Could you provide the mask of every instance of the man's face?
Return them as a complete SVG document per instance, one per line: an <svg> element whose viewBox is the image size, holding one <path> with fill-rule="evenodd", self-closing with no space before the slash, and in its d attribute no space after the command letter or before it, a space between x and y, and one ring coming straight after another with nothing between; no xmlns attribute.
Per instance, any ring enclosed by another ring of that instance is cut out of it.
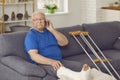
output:
<svg viewBox="0 0 120 80"><path fill-rule="evenodd" d="M33 20L33 24L34 28L38 29L39 30L43 30L45 25L45 16L39 13L37 14L35 14L32 19Z"/></svg>

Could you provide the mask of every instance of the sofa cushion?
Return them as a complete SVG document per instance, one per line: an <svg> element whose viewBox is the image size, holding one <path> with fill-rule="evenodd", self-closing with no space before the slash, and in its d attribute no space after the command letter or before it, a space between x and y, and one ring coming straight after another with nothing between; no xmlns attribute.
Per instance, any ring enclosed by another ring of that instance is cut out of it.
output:
<svg viewBox="0 0 120 80"><path fill-rule="evenodd" d="M57 30L61 32L68 38L69 42L67 46L61 47L61 51L62 51L63 58L66 57L78 54L83 53L84 53L84 52L80 46L78 44L73 37L69 35L69 33L70 31L83 30L81 26L80 25L76 25L74 26L62 28L60 28ZM78 38L81 42L81 39L78 35ZM84 44L83 43L83 45L84 45Z"/></svg>
<svg viewBox="0 0 120 80"><path fill-rule="evenodd" d="M120 66L119 68L120 64L120 50L104 50L103 52L104 54L108 59L113 66L116 70L120 70ZM83 64L87 64L91 66L91 67L95 67L95 66L92 62L88 57L86 54L81 54L83 55L77 55L65 58L63 59L68 60L77 61L82 63ZM97 63L97 64L103 72L108 72L106 70L101 63ZM96 59L96 57L92 54L89 55L94 59ZM112 71L112 70L108 64L107 63L108 68ZM99 51L98 54L100 54ZM102 57L101 56L101 58L102 58Z"/></svg>
<svg viewBox="0 0 120 80"><path fill-rule="evenodd" d="M115 49L119 49L120 51L120 37L118 37L113 46Z"/></svg>
<svg viewBox="0 0 120 80"><path fill-rule="evenodd" d="M7 57L2 57L1 61L2 63L3 64L8 67L12 69L13 70L14 70L19 73L25 76L33 76L42 77L46 76L46 73L42 67L32 64L17 56L5 56Z"/></svg>
<svg viewBox="0 0 120 80"><path fill-rule="evenodd" d="M99 48L104 50L108 49L112 49L113 47L114 42L119 35L120 37L120 22L118 22L114 21L116 22L105 22L90 24L83 24L84 30L89 32L90 35L98 46Z"/></svg>
<svg viewBox="0 0 120 80"><path fill-rule="evenodd" d="M27 32L15 32L13 33L5 34L1 34L0 37L0 46L1 44L0 49L0 56L4 56L13 55L19 56L27 60L27 58L26 54L24 50L24 39Z"/></svg>
<svg viewBox="0 0 120 80"><path fill-rule="evenodd" d="M109 50L104 50L102 51L106 57L110 58L114 60L116 59L120 59L120 50L116 50L113 49Z"/></svg>
<svg viewBox="0 0 120 80"><path fill-rule="evenodd" d="M120 50L116 50L112 49L110 50L104 50L102 51L107 58L108 58L110 62L117 71L120 70L120 66L119 68L120 64Z"/></svg>
<svg viewBox="0 0 120 80"><path fill-rule="evenodd" d="M58 79L57 78L50 75L46 75L42 80L60 80Z"/></svg>

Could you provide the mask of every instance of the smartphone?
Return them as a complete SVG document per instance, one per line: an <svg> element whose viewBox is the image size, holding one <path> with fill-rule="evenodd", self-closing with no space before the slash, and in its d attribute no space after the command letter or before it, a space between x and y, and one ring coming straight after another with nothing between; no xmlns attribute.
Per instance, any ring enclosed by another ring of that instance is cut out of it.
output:
<svg viewBox="0 0 120 80"><path fill-rule="evenodd" d="M50 22L49 24L49 21L45 21L45 26L49 26Z"/></svg>

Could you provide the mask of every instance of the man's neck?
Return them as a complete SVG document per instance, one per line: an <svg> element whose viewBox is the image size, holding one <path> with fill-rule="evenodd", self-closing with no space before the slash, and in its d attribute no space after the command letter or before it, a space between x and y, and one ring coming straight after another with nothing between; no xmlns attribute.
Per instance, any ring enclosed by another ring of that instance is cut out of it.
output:
<svg viewBox="0 0 120 80"><path fill-rule="evenodd" d="M39 32L44 32L44 29L41 29L33 28Z"/></svg>
<svg viewBox="0 0 120 80"><path fill-rule="evenodd" d="M44 32L44 29L40 30L42 29L38 29L39 32Z"/></svg>

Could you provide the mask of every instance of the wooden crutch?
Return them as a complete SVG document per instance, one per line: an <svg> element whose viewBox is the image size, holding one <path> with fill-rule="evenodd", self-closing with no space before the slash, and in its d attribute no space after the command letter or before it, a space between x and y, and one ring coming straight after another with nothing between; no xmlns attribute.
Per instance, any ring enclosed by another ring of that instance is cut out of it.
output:
<svg viewBox="0 0 120 80"><path fill-rule="evenodd" d="M113 70L116 74L119 78L120 77L116 70L114 68L110 63L108 59L106 58L102 52L95 43L88 33L89 32L77 31L72 31L74 32L69 32L69 34L73 36L80 46L81 46L81 45L80 41L75 37L79 35L80 35L80 36L83 40L93 53L98 59L92 60L91 60L95 65L98 69L99 68L98 70L100 70L100 68L93 62L97 62L100 61L105 68L109 73L112 77L113 75L104 63L104 62L108 62L108 63ZM100 57L91 45L88 41L85 36L88 36L89 38L98 50L104 58L105 59L101 59ZM89 54L86 55L91 56ZM88 58L93 59L91 57ZM85 48L84 51L86 51ZM87 53L88 53L88 52L87 51Z"/></svg>
<svg viewBox="0 0 120 80"><path fill-rule="evenodd" d="M100 69L92 58L83 46L77 38L76 36L78 36L80 31L75 31L73 32L69 32L70 35L73 36L73 37L76 41L81 47L90 59L99 71L101 71L101 69Z"/></svg>
<svg viewBox="0 0 120 80"><path fill-rule="evenodd" d="M93 40L89 34L87 34L88 37L94 45L102 56L106 60L110 67L112 68L112 69L120 80L120 76L116 70L115 69L107 58ZM91 47L91 50L93 50L93 52L97 54L97 52L95 51L95 49L93 49L93 47L91 46L90 42L88 42L87 38L84 35L85 32L80 34L81 38L84 39L85 42L86 42L86 44L88 44L89 45L89 49ZM107 70L108 72L111 74L111 72L109 72L109 70ZM105 68L105 66L103 62L102 63L104 65ZM107 66L106 66L106 69L107 69ZM98 59L101 61L99 58ZM98 55L98 56L100 56ZM103 60L102 60L103 61Z"/></svg>
<svg viewBox="0 0 120 80"><path fill-rule="evenodd" d="M89 34L86 34L86 32L80 32L79 36L80 34L80 36L89 48L93 53L100 61L101 63L109 73L112 77L113 75L105 64L101 58L94 49L85 37L86 36ZM108 60L107 58L106 60ZM84 35L85 35L85 36L84 36Z"/></svg>

